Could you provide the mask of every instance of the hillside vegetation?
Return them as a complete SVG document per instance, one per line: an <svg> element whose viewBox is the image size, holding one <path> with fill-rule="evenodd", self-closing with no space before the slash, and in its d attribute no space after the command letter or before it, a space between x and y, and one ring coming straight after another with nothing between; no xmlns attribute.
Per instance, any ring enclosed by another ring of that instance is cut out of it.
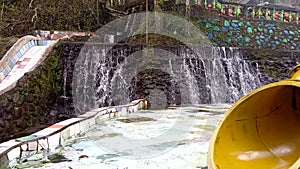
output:
<svg viewBox="0 0 300 169"><path fill-rule="evenodd" d="M109 12L105 7L105 3L98 0L24 0L2 0L0 3L0 60L7 51L17 40L17 38L30 34L34 34L34 30L50 30L73 31L94 31L112 19Z"/></svg>
<svg viewBox="0 0 300 169"><path fill-rule="evenodd" d="M38 29L47 30L57 30L80 31L92 31L98 29L102 25L108 22L111 17L105 7L105 3L98 0L28 0L3 0L0 5L0 36L1 38L13 36L19 37L24 35L29 34Z"/></svg>

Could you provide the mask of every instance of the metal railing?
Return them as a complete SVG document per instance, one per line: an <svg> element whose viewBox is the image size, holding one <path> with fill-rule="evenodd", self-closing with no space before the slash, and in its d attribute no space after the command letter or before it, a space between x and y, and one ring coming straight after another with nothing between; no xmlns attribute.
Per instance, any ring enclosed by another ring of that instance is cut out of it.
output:
<svg viewBox="0 0 300 169"><path fill-rule="evenodd" d="M232 3L226 2L222 0L189 0L189 5L196 5L200 7L204 8L208 10L217 10L220 14L229 16L234 17L244 17L261 19L270 20L300 24L300 11L296 9L283 6L273 5L256 5L256 6L244 4L236 3ZM124 9L129 7L133 4L141 4L141 5L145 4L145 0L108 0L108 6L112 8ZM170 1L174 1L174 4L180 5L181 4L187 4L185 0L169 0ZM149 3L154 3L150 1Z"/></svg>
<svg viewBox="0 0 300 169"><path fill-rule="evenodd" d="M244 4L223 2L225 1L221 0L212 0L211 3L208 3L207 0L201 0L197 5L201 6L206 9L213 9L218 10L221 14L226 15L228 15L234 17L247 17L261 19L280 21L285 22L289 22L298 24L300 23L299 16L300 11L296 9L282 6L272 5L256 5L256 6Z"/></svg>

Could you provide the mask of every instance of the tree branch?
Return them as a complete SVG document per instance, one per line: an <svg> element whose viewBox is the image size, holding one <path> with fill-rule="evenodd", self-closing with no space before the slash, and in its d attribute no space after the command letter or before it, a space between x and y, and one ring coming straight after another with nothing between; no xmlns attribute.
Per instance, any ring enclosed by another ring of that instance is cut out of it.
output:
<svg viewBox="0 0 300 169"><path fill-rule="evenodd" d="M33 23L35 18L35 22L38 17L37 12L37 6L34 10L35 13L31 19L31 23L32 21Z"/></svg>
<svg viewBox="0 0 300 169"><path fill-rule="evenodd" d="M30 5L29 3L29 8L32 8L32 4L34 0L31 0Z"/></svg>
<svg viewBox="0 0 300 169"><path fill-rule="evenodd" d="M2 6L0 17L1 22L3 18L4 8L4 3L3 1Z"/></svg>

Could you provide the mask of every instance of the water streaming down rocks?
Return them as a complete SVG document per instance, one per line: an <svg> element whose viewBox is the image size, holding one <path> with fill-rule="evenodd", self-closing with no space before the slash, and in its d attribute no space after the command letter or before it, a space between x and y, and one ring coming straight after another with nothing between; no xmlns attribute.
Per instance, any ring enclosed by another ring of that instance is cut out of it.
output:
<svg viewBox="0 0 300 169"><path fill-rule="evenodd" d="M238 48L212 47L214 48L200 47L192 47L192 49L184 48L175 48L177 55L181 56L184 61L183 67L185 67L186 79L192 92L190 96L195 102L190 102L195 104L204 103L214 104L217 103L232 103L238 100L238 99L252 90L262 85L258 65L257 63L246 58L241 55Z"/></svg>
<svg viewBox="0 0 300 169"><path fill-rule="evenodd" d="M213 53L212 58L206 58L205 68L206 74L206 79L210 82L208 86L211 92L211 103L233 103L246 94L262 85L261 80L259 69L259 65L254 61L252 61L242 56L237 48L227 48L223 47L221 48L213 48L212 54Z"/></svg>
<svg viewBox="0 0 300 169"><path fill-rule="evenodd" d="M74 86L73 93L81 93L76 95L74 100L75 106L80 112L89 110L96 107L114 105L125 104L132 100L140 98L146 98L151 100L150 104L155 105L164 102L169 105L205 104L210 103L232 103L250 91L262 85L260 78L259 65L255 62L243 57L237 48L221 48L174 46L171 47L161 46L156 47L152 50L146 51L140 46L132 46L125 44L110 45L96 44L91 44L84 47L75 66L75 77L73 81Z"/></svg>

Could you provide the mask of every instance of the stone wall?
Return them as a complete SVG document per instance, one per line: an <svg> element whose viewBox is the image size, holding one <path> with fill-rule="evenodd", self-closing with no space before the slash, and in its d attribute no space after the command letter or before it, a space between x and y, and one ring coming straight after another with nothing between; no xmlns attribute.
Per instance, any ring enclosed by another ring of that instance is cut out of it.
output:
<svg viewBox="0 0 300 169"><path fill-rule="evenodd" d="M259 66L259 70L261 73L261 80L266 84L282 80L287 79L292 68L297 65L300 61L300 51L291 51L273 50L251 49L245 49L241 51L243 56L247 58L255 61Z"/></svg>
<svg viewBox="0 0 300 169"><path fill-rule="evenodd" d="M25 133L31 131L26 131L35 127L35 131L42 125L47 125L49 120L47 116L50 112L50 108L60 94L62 89L61 82L62 72L61 72L59 56L61 48L57 47L51 53L34 71L26 73L16 84L15 87L1 95L0 96L0 143L13 137L19 136Z"/></svg>
<svg viewBox="0 0 300 169"><path fill-rule="evenodd" d="M157 6L153 7L153 1L149 1L149 11L159 11L173 14L185 18L194 24L198 26L213 43L213 45L219 47L223 46L230 47L245 47L263 49L296 50L300 50L300 38L299 40L300 31L299 27L300 21L300 12L295 9L283 7L265 6L257 6L233 3L228 3L216 0L214 1L191 1L190 6L186 6L185 1L159 1ZM129 1L130 3L124 1L112 0L109 4L121 10L120 6L130 12L145 12L145 5L144 1L135 0Z"/></svg>

